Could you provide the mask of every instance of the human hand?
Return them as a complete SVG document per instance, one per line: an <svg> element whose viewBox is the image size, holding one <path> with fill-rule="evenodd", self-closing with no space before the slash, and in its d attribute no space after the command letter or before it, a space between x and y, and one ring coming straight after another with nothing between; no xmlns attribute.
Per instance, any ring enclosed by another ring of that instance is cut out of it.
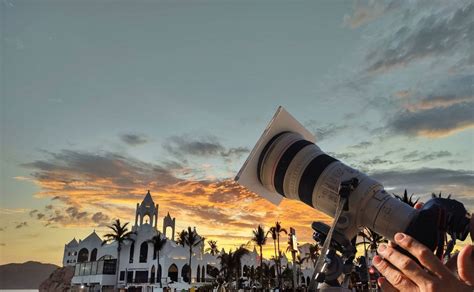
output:
<svg viewBox="0 0 474 292"><path fill-rule="evenodd" d="M474 249L473 245L468 245L463 247L459 253L455 254L446 262L445 266L453 272L458 274L460 279L469 285L474 286ZM474 216L471 216L470 227L470 234L471 240L474 244ZM413 207L416 209L420 209L423 207L423 203L419 202Z"/></svg>
<svg viewBox="0 0 474 292"><path fill-rule="evenodd" d="M379 278L378 282L383 291L454 291L458 292L467 291L473 291L474 287L472 282L474 277L474 258L470 261L472 266L465 266L467 269L458 268L460 280L446 267L442 263L427 247L420 243L410 236L398 232L395 236L395 243L417 258L421 265L418 265L414 260L396 250L391 246L384 244L380 245L378 249L379 256L375 256L373 260L374 265L384 277ZM458 256L458 262L465 257L470 257L473 253L473 247L471 245L466 247L461 251L465 254Z"/></svg>

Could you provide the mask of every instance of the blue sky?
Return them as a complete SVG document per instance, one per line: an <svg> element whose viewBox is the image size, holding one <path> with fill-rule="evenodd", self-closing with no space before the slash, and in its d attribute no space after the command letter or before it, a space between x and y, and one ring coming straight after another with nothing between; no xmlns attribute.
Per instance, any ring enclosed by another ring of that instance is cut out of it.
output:
<svg viewBox="0 0 474 292"><path fill-rule="evenodd" d="M177 207L166 195L166 189L188 190L177 187L183 184L218 183L233 177L277 107L282 105L317 135L319 146L338 158L373 175L394 192L408 191L426 199L431 192L453 193L470 207L474 207L473 150L474 101L473 92L473 34L474 5L469 1L412 1L408 2L344 1L115 1L24 1L4 0L1 4L1 122L0 182L2 231L11 230L15 235L8 240L0 233L2 248L16 244L21 251L20 238L52 227L66 227L61 241L77 233L84 234L95 225L99 229L107 219L124 215L120 208L133 205L151 187L164 205L182 216L183 227L193 218L200 218L197 224L205 225L211 203L196 213L193 205ZM61 218L47 210L75 209ZM263 214L260 219L271 222L281 217ZM2 262L15 260L14 256L3 251ZM89 204L81 192L100 199ZM71 224L83 211L84 224ZM39 259L57 261L49 252ZM105 216L101 222L91 218L99 212ZM271 211L281 214L289 210L280 207ZM259 205L254 197L248 204ZM158 176L147 173L158 169ZM243 209L242 216L251 212ZM103 206L98 201L110 203Z"/></svg>

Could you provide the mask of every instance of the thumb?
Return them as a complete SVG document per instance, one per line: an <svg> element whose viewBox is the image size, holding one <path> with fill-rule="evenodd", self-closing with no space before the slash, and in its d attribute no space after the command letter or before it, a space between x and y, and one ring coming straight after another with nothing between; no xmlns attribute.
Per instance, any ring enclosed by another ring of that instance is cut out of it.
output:
<svg viewBox="0 0 474 292"><path fill-rule="evenodd" d="M460 279L467 283L469 285L474 286L474 246L472 245L467 245L459 252L457 260L458 272Z"/></svg>

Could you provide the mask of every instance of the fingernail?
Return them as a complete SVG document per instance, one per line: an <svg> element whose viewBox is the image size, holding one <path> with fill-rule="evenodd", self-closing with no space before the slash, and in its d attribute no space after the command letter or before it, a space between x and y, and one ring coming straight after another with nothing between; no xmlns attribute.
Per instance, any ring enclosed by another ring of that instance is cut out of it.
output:
<svg viewBox="0 0 474 292"><path fill-rule="evenodd" d="M377 256L376 255L373 259L373 263L376 265L378 265L381 261L381 257Z"/></svg>
<svg viewBox="0 0 474 292"><path fill-rule="evenodd" d="M378 248L378 252L381 253L383 253L386 249L386 245L385 244L381 244Z"/></svg>
<svg viewBox="0 0 474 292"><path fill-rule="evenodd" d="M397 241L402 241L405 237L406 236L402 233L397 233L394 238L396 242Z"/></svg>

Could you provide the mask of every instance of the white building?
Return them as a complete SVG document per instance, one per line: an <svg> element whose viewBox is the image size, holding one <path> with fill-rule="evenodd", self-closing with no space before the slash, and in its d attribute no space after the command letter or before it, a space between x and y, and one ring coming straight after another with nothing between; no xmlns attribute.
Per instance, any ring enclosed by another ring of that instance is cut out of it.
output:
<svg viewBox="0 0 474 292"><path fill-rule="evenodd" d="M159 253L159 261L154 253L152 244L147 241L158 233L158 217L159 205L155 204L149 191L141 204L137 204L136 211L135 223L132 229L135 233L133 242L127 241L122 247L120 254L118 287L130 291L159 291L161 287L187 287L189 264L189 248L177 244L174 239L176 220L168 214L164 217L161 232L169 239L164 247ZM64 248L63 266L75 266L75 272L72 282L73 291L82 288L91 291L113 291L116 280L117 243L102 245L102 240L94 231L83 240L72 239ZM191 279L193 285L198 286L211 282L213 278L207 273L209 268L220 268L218 257L204 252L204 241L193 249ZM242 258L242 271L259 265L258 254L255 249ZM307 271L305 275L311 273Z"/></svg>

